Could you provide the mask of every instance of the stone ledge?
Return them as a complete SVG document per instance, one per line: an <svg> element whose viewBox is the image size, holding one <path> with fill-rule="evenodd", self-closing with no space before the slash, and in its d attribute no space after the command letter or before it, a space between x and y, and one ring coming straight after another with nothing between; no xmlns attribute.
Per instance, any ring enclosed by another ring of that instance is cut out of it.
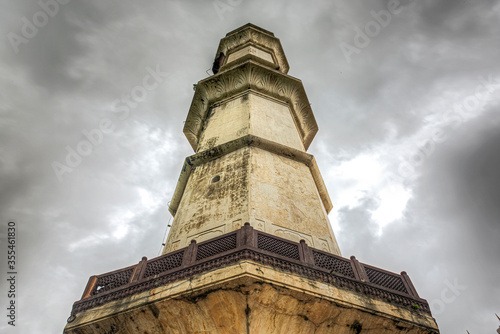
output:
<svg viewBox="0 0 500 334"><path fill-rule="evenodd" d="M329 213L333 207L332 203L321 175L314 156L305 152L262 138L252 135L248 135L222 144L205 151L197 153L186 158L181 171L169 208L170 213L175 216L192 170L196 167L235 151L243 147L250 146L259 148L302 163L309 167L322 202L326 212Z"/></svg>
<svg viewBox="0 0 500 334"><path fill-rule="evenodd" d="M141 332L148 333L195 333L199 332L222 333L283 333L283 329L288 327L288 333L352 333L352 326L368 330L372 333L404 332L409 333L438 333L434 319L429 315L395 306L389 303L302 276L285 272L270 266L246 260L218 269L194 276L190 279L171 283L79 313L65 328L64 334L117 333Z"/></svg>

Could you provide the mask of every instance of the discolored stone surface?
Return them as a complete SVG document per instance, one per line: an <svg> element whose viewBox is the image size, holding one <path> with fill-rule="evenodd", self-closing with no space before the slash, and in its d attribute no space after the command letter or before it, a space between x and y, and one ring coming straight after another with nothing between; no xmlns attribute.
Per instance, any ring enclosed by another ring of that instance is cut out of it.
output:
<svg viewBox="0 0 500 334"><path fill-rule="evenodd" d="M303 334L344 333L435 333L428 329L415 327L414 325L339 305L305 294L266 283L254 283L225 290L220 289L199 295L194 294L144 306L92 324L87 327L65 331L66 334L127 333L174 333L179 334L202 333L226 334L235 333Z"/></svg>

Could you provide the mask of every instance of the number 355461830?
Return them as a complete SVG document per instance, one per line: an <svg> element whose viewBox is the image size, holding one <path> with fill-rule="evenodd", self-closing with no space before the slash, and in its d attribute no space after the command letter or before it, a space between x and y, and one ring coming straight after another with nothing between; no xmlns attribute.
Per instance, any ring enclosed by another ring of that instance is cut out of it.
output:
<svg viewBox="0 0 500 334"><path fill-rule="evenodd" d="M11 266L15 266L15 258L16 232L15 223L13 222L9 222L8 225L7 233L8 239L8 263L9 267Z"/></svg>

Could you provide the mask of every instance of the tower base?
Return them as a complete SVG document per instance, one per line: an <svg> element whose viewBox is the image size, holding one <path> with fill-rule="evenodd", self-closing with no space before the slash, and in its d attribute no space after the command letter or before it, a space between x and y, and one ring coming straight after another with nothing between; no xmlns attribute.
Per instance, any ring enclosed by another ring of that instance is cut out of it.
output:
<svg viewBox="0 0 500 334"><path fill-rule="evenodd" d="M91 278L81 301L75 303L73 311L65 330L64 334L120 333L363 333L439 333L436 323L429 312L426 300L349 277L349 270L344 268L345 275L333 272L340 267L329 270L321 268L317 251L309 248L303 243L288 243L300 250L298 261L264 250L265 244L258 242L260 236L271 239L276 246L285 240L252 229L247 225L240 230L198 245L193 243L188 248L181 250L184 264L159 274L162 265L172 262L179 252L162 256L148 261L144 259L138 265ZM133 282L120 286L113 285L110 290L97 293L111 283L110 277L123 278L128 271ZM358 265L365 272L375 268L359 263L353 258L350 262L355 272ZM307 264L308 253L315 254L316 264ZM229 239L237 241L234 249L224 250L219 247L229 247ZM331 261L350 261L332 255ZM193 259L192 263L186 265L186 258ZM209 248L213 253L204 253ZM387 276L391 273L379 271Z"/></svg>

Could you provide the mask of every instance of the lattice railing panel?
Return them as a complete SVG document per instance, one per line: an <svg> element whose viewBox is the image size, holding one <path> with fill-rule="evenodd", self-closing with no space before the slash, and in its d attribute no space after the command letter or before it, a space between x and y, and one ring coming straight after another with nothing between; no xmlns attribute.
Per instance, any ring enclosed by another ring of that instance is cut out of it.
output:
<svg viewBox="0 0 500 334"><path fill-rule="evenodd" d="M134 268L130 268L130 269L113 273L105 276L98 277L96 282L94 291L90 294L94 295L125 285L129 283L134 270Z"/></svg>
<svg viewBox="0 0 500 334"><path fill-rule="evenodd" d="M298 245L278 239L267 236L259 233L258 236L258 248L286 257L291 258L296 260L300 260L299 250Z"/></svg>
<svg viewBox="0 0 500 334"><path fill-rule="evenodd" d="M365 266L365 270L370 282L379 285L383 287L409 294L400 276L393 275L377 270L370 268Z"/></svg>
<svg viewBox="0 0 500 334"><path fill-rule="evenodd" d="M313 251L314 260L316 265L323 268L330 270L333 272L352 278L356 278L355 277L350 261L337 258L333 256L330 256L321 252Z"/></svg>
<svg viewBox="0 0 500 334"><path fill-rule="evenodd" d="M236 248L237 244L237 238L236 233L230 235L207 243L199 244L197 252L196 260L200 260L220 253Z"/></svg>
<svg viewBox="0 0 500 334"><path fill-rule="evenodd" d="M242 260L248 260L317 280L391 302L413 310L430 314L428 302L415 295L410 294L403 276L357 262L339 257L316 249L310 249L307 245L301 246L297 243L256 231L245 225L241 230L198 244L193 243L188 247L149 261L143 259L138 265L110 273L96 276L89 281L87 288L92 289L89 297L86 293L73 307L72 315L117 300L176 281L187 279L204 272L223 267ZM145 271L142 279L134 276L134 282L130 282L136 269ZM358 268L360 276L369 279L369 283L353 273ZM302 261L299 252L303 248L305 253ZM196 253L195 260L185 252ZM257 241L257 250L253 241ZM313 258L308 258L311 253Z"/></svg>
<svg viewBox="0 0 500 334"><path fill-rule="evenodd" d="M183 257L184 251L180 251L173 254L147 263L146 269L143 277L145 278L157 275L161 273L181 266Z"/></svg>

